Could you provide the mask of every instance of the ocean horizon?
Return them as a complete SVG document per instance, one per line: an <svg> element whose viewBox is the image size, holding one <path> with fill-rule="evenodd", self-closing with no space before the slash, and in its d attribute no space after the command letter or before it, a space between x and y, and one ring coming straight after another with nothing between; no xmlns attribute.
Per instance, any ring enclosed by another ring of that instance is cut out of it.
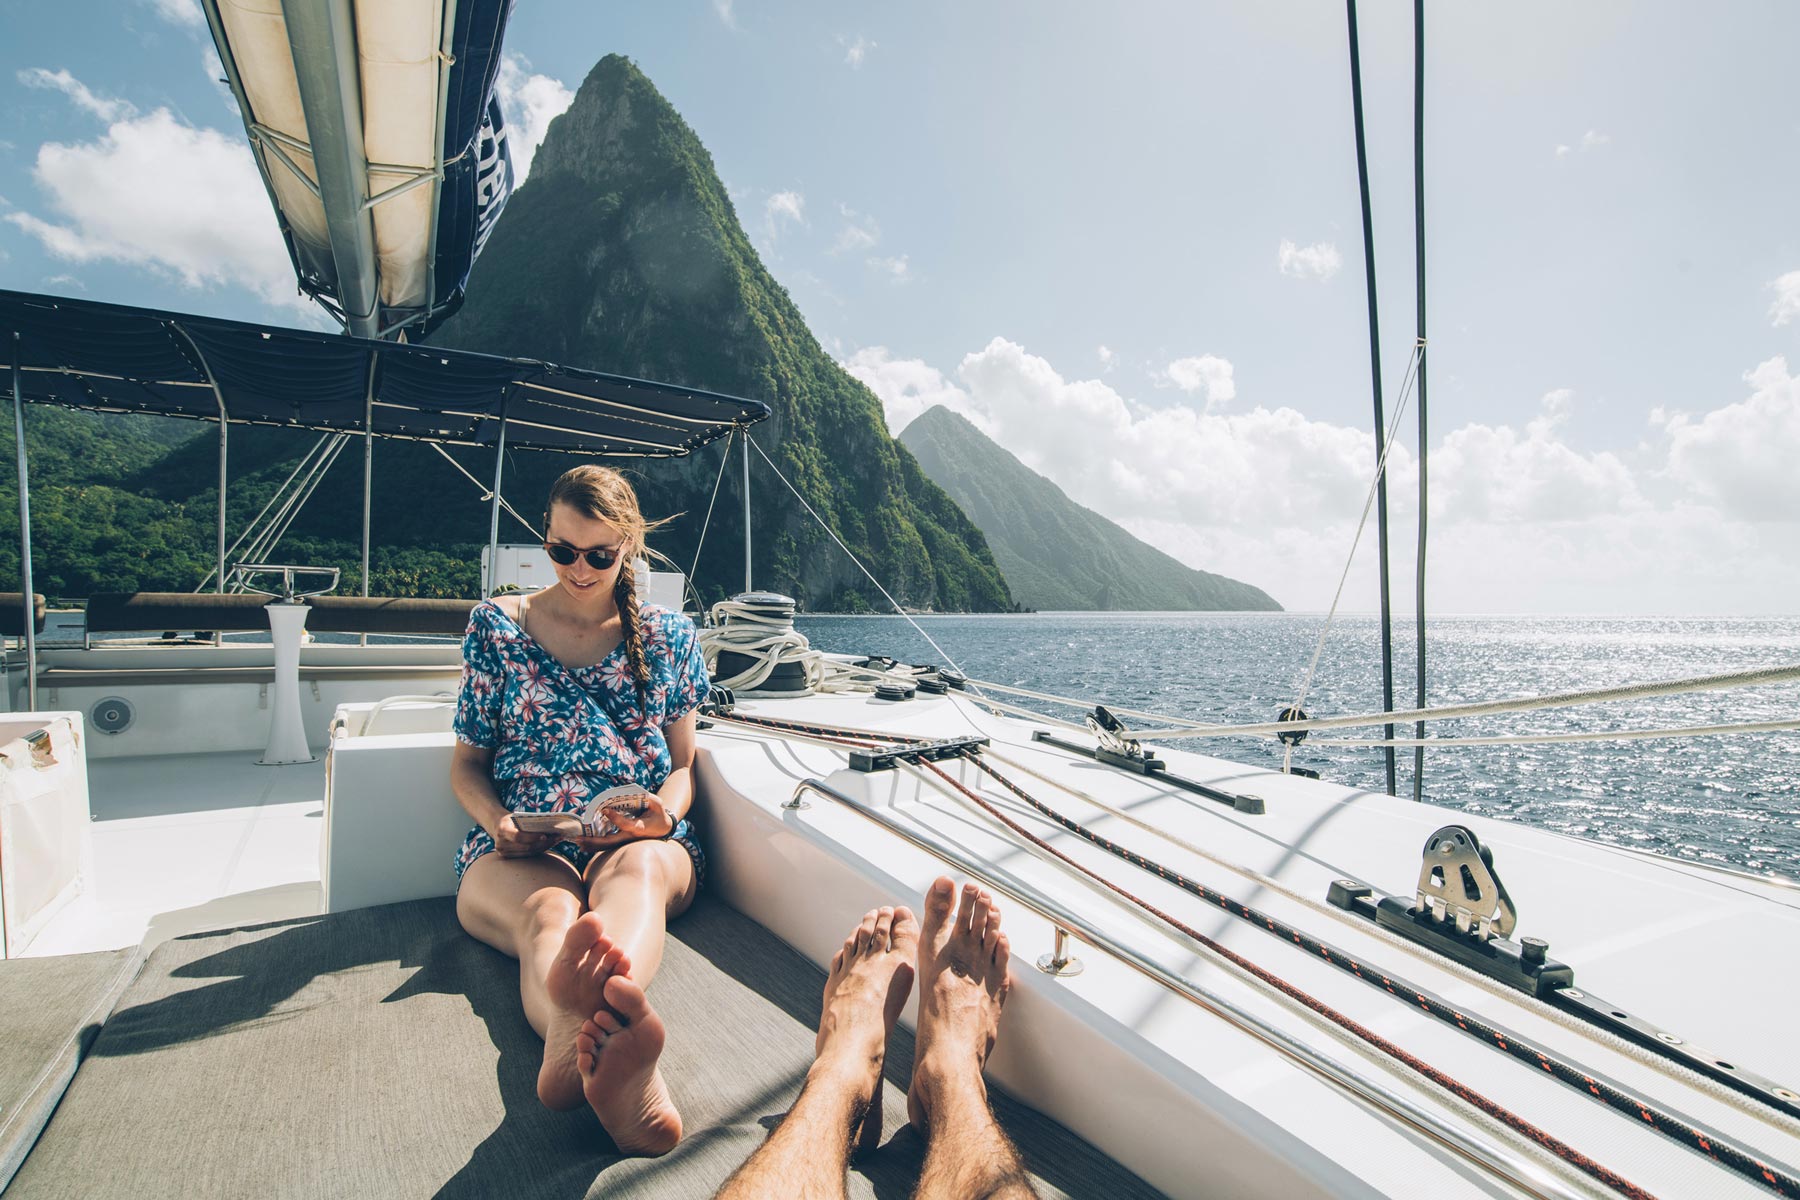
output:
<svg viewBox="0 0 1800 1200"><path fill-rule="evenodd" d="M1427 748L1423 798L1448 810L1473 813L1738 870L1800 878L1800 731L1627 741ZM1098 703L1140 709L1195 723L1242 724L1270 721L1294 700L1318 644L1322 613L1063 613L916 616L799 614L795 625L821 651L887 655L916 664L942 661L913 620L972 678ZM1554 695L1800 663L1800 616L1455 615L1427 617L1427 707ZM1426 736L1485 736L1665 728L1780 720L1800 714L1800 684L1780 684L1430 723ZM1310 717L1381 713L1380 618L1368 613L1337 614L1303 705ZM1301 743L1292 760L1331 781L1377 792L1386 790L1385 756L1379 748L1320 745L1328 737L1379 737L1379 726L1323 732ZM1170 743L1250 765L1279 768L1283 751L1272 738L1238 736ZM1393 633L1395 711L1415 706L1411 615ZM1396 793L1412 796L1412 747L1397 748ZM1007 697L1008 701L1079 723L1082 710Z"/></svg>

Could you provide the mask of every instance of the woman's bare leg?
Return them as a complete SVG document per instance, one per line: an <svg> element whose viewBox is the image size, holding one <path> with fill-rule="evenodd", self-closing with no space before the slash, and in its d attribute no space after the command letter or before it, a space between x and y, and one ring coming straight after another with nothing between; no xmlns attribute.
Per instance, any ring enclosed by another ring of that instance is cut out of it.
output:
<svg viewBox="0 0 1800 1200"><path fill-rule="evenodd" d="M624 953L631 966L626 972L641 987L647 988L660 965L667 922L691 905L696 886L692 861L683 846L666 840L645 840L623 844L594 857L587 870L587 908L599 916L608 939Z"/></svg>
<svg viewBox="0 0 1800 1200"><path fill-rule="evenodd" d="M600 1001L608 968L604 961L609 948L592 920L582 921L582 883L568 862L554 855L507 859L492 852L481 857L466 870L457 897L457 913L462 926L471 936L519 960L521 998L527 1020L546 1042L538 1083L539 1099L549 1107L560 1110L577 1107L583 1102L582 1083L575 1064L575 1032ZM553 971L562 985L554 998L550 984Z"/></svg>
<svg viewBox="0 0 1800 1200"><path fill-rule="evenodd" d="M694 867L685 849L673 842L650 840L628 843L596 857L588 868L590 911L615 949L611 975L604 983L604 1004L597 1004L577 1037L577 1064L585 1098L622 1152L654 1155L668 1152L679 1142L683 1125L657 1066L666 1038L663 1024L643 992L660 965L667 921L690 905L695 889Z"/></svg>

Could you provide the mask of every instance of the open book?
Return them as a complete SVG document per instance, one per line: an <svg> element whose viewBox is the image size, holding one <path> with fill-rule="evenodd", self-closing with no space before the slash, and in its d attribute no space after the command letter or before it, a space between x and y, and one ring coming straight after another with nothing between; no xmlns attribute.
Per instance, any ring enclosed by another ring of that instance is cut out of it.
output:
<svg viewBox="0 0 1800 1200"><path fill-rule="evenodd" d="M607 837L624 831L655 836L666 832L667 816L655 795L640 785L626 784L610 788L596 795L580 811L552 813L514 813L514 822L521 832L551 834L565 839ZM645 828L647 822L654 823L658 828Z"/></svg>

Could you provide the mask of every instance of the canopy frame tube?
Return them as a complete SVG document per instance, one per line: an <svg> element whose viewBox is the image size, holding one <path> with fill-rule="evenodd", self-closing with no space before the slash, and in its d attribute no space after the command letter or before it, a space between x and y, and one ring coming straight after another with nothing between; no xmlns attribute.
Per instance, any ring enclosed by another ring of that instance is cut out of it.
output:
<svg viewBox="0 0 1800 1200"><path fill-rule="evenodd" d="M167 327L179 334L191 349L213 392L218 409L220 430L217 531L216 593L223 594L225 590L226 525L227 517L227 432L230 421L226 401L208 361L195 340L177 324L169 323Z"/></svg>
<svg viewBox="0 0 1800 1200"><path fill-rule="evenodd" d="M491 596L495 588L498 572L498 562L497 558L499 517L502 501L502 488L505 457L507 424L503 405L500 420L500 427L496 448L494 478L491 500L487 566L483 583L483 599Z"/></svg>
<svg viewBox="0 0 1800 1200"><path fill-rule="evenodd" d="M750 444L747 430L740 430L743 435L742 485L744 517L744 546L745 582L744 589L746 593L753 591L752 577L753 567L752 553L750 471Z"/></svg>
<svg viewBox="0 0 1800 1200"><path fill-rule="evenodd" d="M372 350L369 356L367 389L365 395L363 494L361 551L362 596L367 597L371 594L369 576L370 562L372 505L373 413L375 399L378 359Z"/></svg>
<svg viewBox="0 0 1800 1200"><path fill-rule="evenodd" d="M23 625L27 664L27 710L37 710L37 661L35 596L31 554L29 490L29 474L24 421L24 405L20 359L20 335L16 330L10 339L17 463L18 502L20 526L20 558L22 582Z"/></svg>
<svg viewBox="0 0 1800 1200"><path fill-rule="evenodd" d="M368 206L368 177L363 139L363 113L354 24L348 0L325 0L321 2L284 6L284 17L338 280L338 299L348 332L361 337L376 337L380 326L378 280L373 221Z"/></svg>

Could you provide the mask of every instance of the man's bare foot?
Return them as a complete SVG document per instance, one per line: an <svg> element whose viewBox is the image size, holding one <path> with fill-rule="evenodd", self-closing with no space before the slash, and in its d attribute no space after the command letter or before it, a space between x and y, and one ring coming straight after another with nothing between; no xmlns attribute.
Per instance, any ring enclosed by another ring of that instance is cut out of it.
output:
<svg viewBox="0 0 1800 1200"><path fill-rule="evenodd" d="M537 1086L539 1098L546 1106L559 1111L577 1108L583 1101L583 1088L576 1062L576 1036L584 1021L604 1004L604 987L608 978L620 969L623 953L605 936L599 916L590 912L583 915L568 929L561 952L552 963L546 980L548 995L555 1008L545 1033L545 1048Z"/></svg>
<svg viewBox="0 0 1800 1200"><path fill-rule="evenodd" d="M639 986L628 977L629 961L622 960L619 970L606 981L602 1006L581 1026L576 1038L578 1068L583 1095L622 1153L650 1156L665 1154L679 1142L682 1134L682 1120L671 1100L657 1064L665 1043L665 1027Z"/></svg>
<svg viewBox="0 0 1800 1200"><path fill-rule="evenodd" d="M922 1133L928 1130L933 1094L945 1087L973 1087L985 1103L986 1091L980 1074L997 1038L1000 1013L1010 988L1008 939L1000 930L1000 914L990 893L971 883L963 886L959 907L952 913L955 884L942 876L933 883L925 898L922 937L918 954L920 997L914 1071L908 1094L908 1118Z"/></svg>
<svg viewBox="0 0 1800 1200"><path fill-rule="evenodd" d="M815 1046L815 1070L830 1072L852 1087L865 1114L858 1139L858 1146L865 1151L878 1147L882 1132L882 1113L878 1095L887 1040L911 991L919 937L917 921L910 909L885 907L868 912L834 957L823 994L823 1012Z"/></svg>

